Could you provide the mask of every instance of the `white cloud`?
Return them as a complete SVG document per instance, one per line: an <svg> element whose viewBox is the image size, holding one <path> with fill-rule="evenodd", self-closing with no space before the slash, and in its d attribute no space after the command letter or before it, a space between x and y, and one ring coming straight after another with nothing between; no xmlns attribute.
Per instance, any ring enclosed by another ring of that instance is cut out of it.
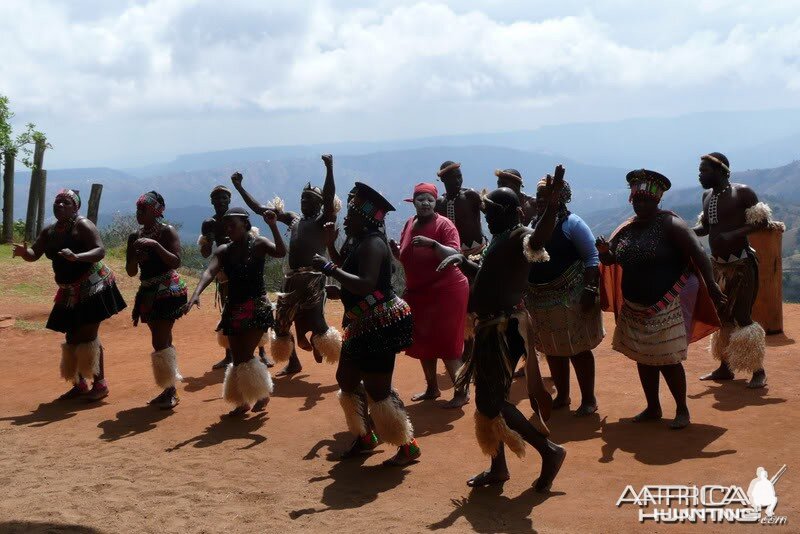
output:
<svg viewBox="0 0 800 534"><path fill-rule="evenodd" d="M602 98L609 109L622 109L629 97L653 95L677 113L688 94L704 101L723 91L730 105L760 107L764 91L771 91L773 105L791 105L800 89L800 2L785 0L756 4L746 1L714 0L655 3L614 0L592 7L578 1L444 2L354 2L311 0L285 3L250 0L226 3L171 0L133 1L126 4L89 1L74 3L10 0L0 3L0 46L6 52L0 70L3 87L20 119L33 115L55 124L109 121L176 120L206 115L224 118L233 114L281 114L346 113L399 108L421 112L442 105L460 116L482 106L513 116L518 110L556 109L567 121L580 119L570 113ZM477 117L474 130L486 119Z"/></svg>

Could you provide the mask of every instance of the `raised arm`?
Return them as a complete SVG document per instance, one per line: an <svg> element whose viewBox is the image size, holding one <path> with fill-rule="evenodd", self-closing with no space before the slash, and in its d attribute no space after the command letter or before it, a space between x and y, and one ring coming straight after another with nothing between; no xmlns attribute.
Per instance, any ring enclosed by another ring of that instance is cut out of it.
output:
<svg viewBox="0 0 800 534"><path fill-rule="evenodd" d="M331 154L326 154L321 156L326 168L326 175L322 191L323 199L323 218L326 222L335 220L336 215L335 202L335 184L333 170L333 158Z"/></svg>
<svg viewBox="0 0 800 534"><path fill-rule="evenodd" d="M537 221L536 225L531 233L526 236L524 240L525 252L530 261L546 261L546 252L544 252L544 246L550 238L555 227L561 192L564 186L564 181L565 169L561 164L555 167L554 176L548 175L544 193L547 198L547 202L545 210L541 217Z"/></svg>
<svg viewBox="0 0 800 534"><path fill-rule="evenodd" d="M243 180L243 176L240 172L236 172L231 175L231 180L235 188L240 194L249 208L256 214L261 215L268 209L267 206L261 204L255 200L249 192L245 190L242 184Z"/></svg>
<svg viewBox="0 0 800 534"><path fill-rule="evenodd" d="M274 243L265 238L261 238L266 245L266 254L275 258L283 258L286 254L287 251L281 234L277 226L277 216L274 211L268 210L263 213L264 219L273 234Z"/></svg>

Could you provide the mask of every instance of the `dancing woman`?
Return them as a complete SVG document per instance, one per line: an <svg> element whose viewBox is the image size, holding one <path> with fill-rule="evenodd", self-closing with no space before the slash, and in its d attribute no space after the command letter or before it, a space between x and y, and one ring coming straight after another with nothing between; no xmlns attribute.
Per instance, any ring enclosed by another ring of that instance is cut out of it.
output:
<svg viewBox="0 0 800 534"><path fill-rule="evenodd" d="M134 326L141 322L147 324L150 330L153 350L151 360L154 378L157 386L163 389L162 393L148 403L163 409L171 409L178 405L179 399L175 384L182 379L177 367L177 352L172 343L172 331L175 320L181 317L187 300L187 285L176 270L181 265L181 249L179 237L175 228L163 222L165 203L163 197L153 190L139 197L136 204L136 218L142 228L129 236L126 254L126 272L132 277L140 273L140 283L132 313Z"/></svg>
<svg viewBox="0 0 800 534"><path fill-rule="evenodd" d="M51 260L56 282L59 287L46 327L65 334L60 369L62 377L74 386L59 398L63 400L83 396L92 402L108 396L109 391L104 375L103 348L98 338L98 331L101 322L124 309L126 305L116 285L114 273L102 261L105 255L105 249L96 227L91 221L78 215L82 200L76 191L63 189L56 196L53 206L56 223L45 227L30 248L27 244L14 245L13 256L18 256L29 262L37 261L43 254ZM90 377L93 381L90 391L86 381Z"/></svg>
<svg viewBox="0 0 800 534"><path fill-rule="evenodd" d="M344 221L345 232L351 240L341 255L341 267L319 255L314 256L313 266L341 283L340 297L345 309L343 321L344 337L336 376L340 389L339 396L349 430L356 437L345 457L373 449L379 441L370 423L370 416L378 435L386 442L399 447L397 454L384 463L391 465L406 465L416 460L421 453L413 434L413 428L399 395L392 388L392 376L397 353L410 345L412 340L412 323L410 307L394 293L391 281L392 257L383 229L385 214L395 209L383 196L365 184L357 182L349 200L347 215Z"/></svg>
<svg viewBox="0 0 800 534"><path fill-rule="evenodd" d="M635 361L647 402L647 408L632 419L636 422L662 418L659 396L659 375L663 375L676 403L676 416L669 425L671 429L682 429L690 424L690 416L686 402L686 377L682 362L686 359L688 344L710 334L719 327L719 320L709 295L722 306L727 299L713 279L710 262L697 238L682 219L673 213L659 209L660 198L671 186L670 181L659 173L643 169L630 172L626 178L631 188L630 201L636 214L616 230L608 242L600 235L596 243L603 269L603 291L606 308L615 312L617 322L611 347Z"/></svg>
<svg viewBox="0 0 800 534"><path fill-rule="evenodd" d="M233 362L227 366L223 386L223 398L237 407L228 414L232 416L244 414L251 409L258 411L263 410L272 390L272 379L266 365L253 355L262 337L274 323L271 303L267 297L264 279L264 269L266 257L282 258L287 253L273 212L265 212L264 219L272 232L275 243L253 233L248 213L243 208L230 208L221 219L230 242L217 248L186 307L187 313L194 306L199 307L199 296L221 271L228 278L228 296L217 331L227 337Z"/></svg>

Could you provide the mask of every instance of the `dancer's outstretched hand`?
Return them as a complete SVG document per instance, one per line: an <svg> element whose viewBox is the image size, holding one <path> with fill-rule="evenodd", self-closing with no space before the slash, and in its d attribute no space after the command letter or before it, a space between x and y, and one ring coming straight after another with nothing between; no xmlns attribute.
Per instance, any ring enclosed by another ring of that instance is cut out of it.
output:
<svg viewBox="0 0 800 534"><path fill-rule="evenodd" d="M331 167L333 163L333 156L330 154L324 154L320 157L324 163L326 167Z"/></svg>
<svg viewBox="0 0 800 534"><path fill-rule="evenodd" d="M18 256L23 258L27 255L28 246L26 241L24 241L23 244L15 244L17 243L12 244L13 248L12 253L12 258Z"/></svg>
<svg viewBox="0 0 800 534"><path fill-rule="evenodd" d="M243 180L243 176L240 172L236 171L238 172L233 173L231 177L231 179L232 183L236 186L241 185L241 184Z"/></svg>
<svg viewBox="0 0 800 534"><path fill-rule="evenodd" d="M465 258L462 254L456 254L449 256L442 261L437 268L437 272L442 271L452 265L456 266L460 266L464 262Z"/></svg>
<svg viewBox="0 0 800 534"><path fill-rule="evenodd" d="M596 238L595 245L597 249L599 254L608 254L610 251L610 246L608 242L604 236L601 235Z"/></svg>
<svg viewBox="0 0 800 534"><path fill-rule="evenodd" d="M275 226L277 223L277 214L272 210L267 210L263 212L263 217L266 223L271 227Z"/></svg>
<svg viewBox="0 0 800 534"><path fill-rule="evenodd" d="M184 307L183 312L184 315L188 314L192 307L196 307L199 309L200 305L199 298L199 296L197 296L193 295Z"/></svg>

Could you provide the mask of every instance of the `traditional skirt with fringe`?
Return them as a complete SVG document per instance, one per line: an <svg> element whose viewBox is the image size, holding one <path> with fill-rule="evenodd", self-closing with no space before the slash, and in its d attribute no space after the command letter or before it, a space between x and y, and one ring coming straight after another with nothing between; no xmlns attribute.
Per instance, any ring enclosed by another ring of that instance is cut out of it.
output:
<svg viewBox="0 0 800 534"><path fill-rule="evenodd" d="M54 299L55 303L46 325L48 329L66 333L86 324L98 323L118 313L127 306L117 287L113 271L102 262L96 262L86 274L74 282L67 284L60 284Z"/></svg>
<svg viewBox="0 0 800 534"><path fill-rule="evenodd" d="M321 313L325 302L326 295L325 291L326 275L309 268L302 268L291 271L285 275L282 293L278 294L275 312L275 331L277 336L284 336L289 334L291 326L295 320L302 321L313 309Z"/></svg>
<svg viewBox="0 0 800 534"><path fill-rule="evenodd" d="M148 279L142 279L135 298L135 302L132 313L133 320L135 325L140 321L144 323L157 320L178 320L182 315L184 306L187 302L187 286L182 277L174 269Z"/></svg>
<svg viewBox="0 0 800 534"><path fill-rule="evenodd" d="M396 354L411 345L413 340L413 324L411 310L407 303L395 294L385 294L380 291L376 291L346 311L343 323L344 328L341 355L342 361L350 361L357 365L363 372L392 372Z"/></svg>
<svg viewBox="0 0 800 534"><path fill-rule="evenodd" d="M236 335L245 331L258 330L265 332L274 325L273 307L266 295L258 297L250 298L242 302L235 303L228 300L223 309L221 319L216 329L226 336Z"/></svg>
<svg viewBox="0 0 800 534"><path fill-rule="evenodd" d="M719 312L719 316L724 326L734 326L736 315L749 315L758 293L758 261L753 251L748 249L744 258L731 262L722 262L713 258L711 262L715 281L728 299L726 304Z"/></svg>
<svg viewBox="0 0 800 534"><path fill-rule="evenodd" d="M692 323L691 315L694 308L700 283L694 274L684 273L675 284L655 305L642 305L625 300L621 311L618 316L612 344L612 348L640 364L658 366L680 363L686 359Z"/></svg>
<svg viewBox="0 0 800 534"><path fill-rule="evenodd" d="M526 304L535 328L535 336L536 350L548 356L572 356L596 348L604 338L605 332L603 325L601 308L599 302L588 312L584 311L581 302L584 286L584 268L581 261L573 263L559 278L544 284L530 284L526 296Z"/></svg>

